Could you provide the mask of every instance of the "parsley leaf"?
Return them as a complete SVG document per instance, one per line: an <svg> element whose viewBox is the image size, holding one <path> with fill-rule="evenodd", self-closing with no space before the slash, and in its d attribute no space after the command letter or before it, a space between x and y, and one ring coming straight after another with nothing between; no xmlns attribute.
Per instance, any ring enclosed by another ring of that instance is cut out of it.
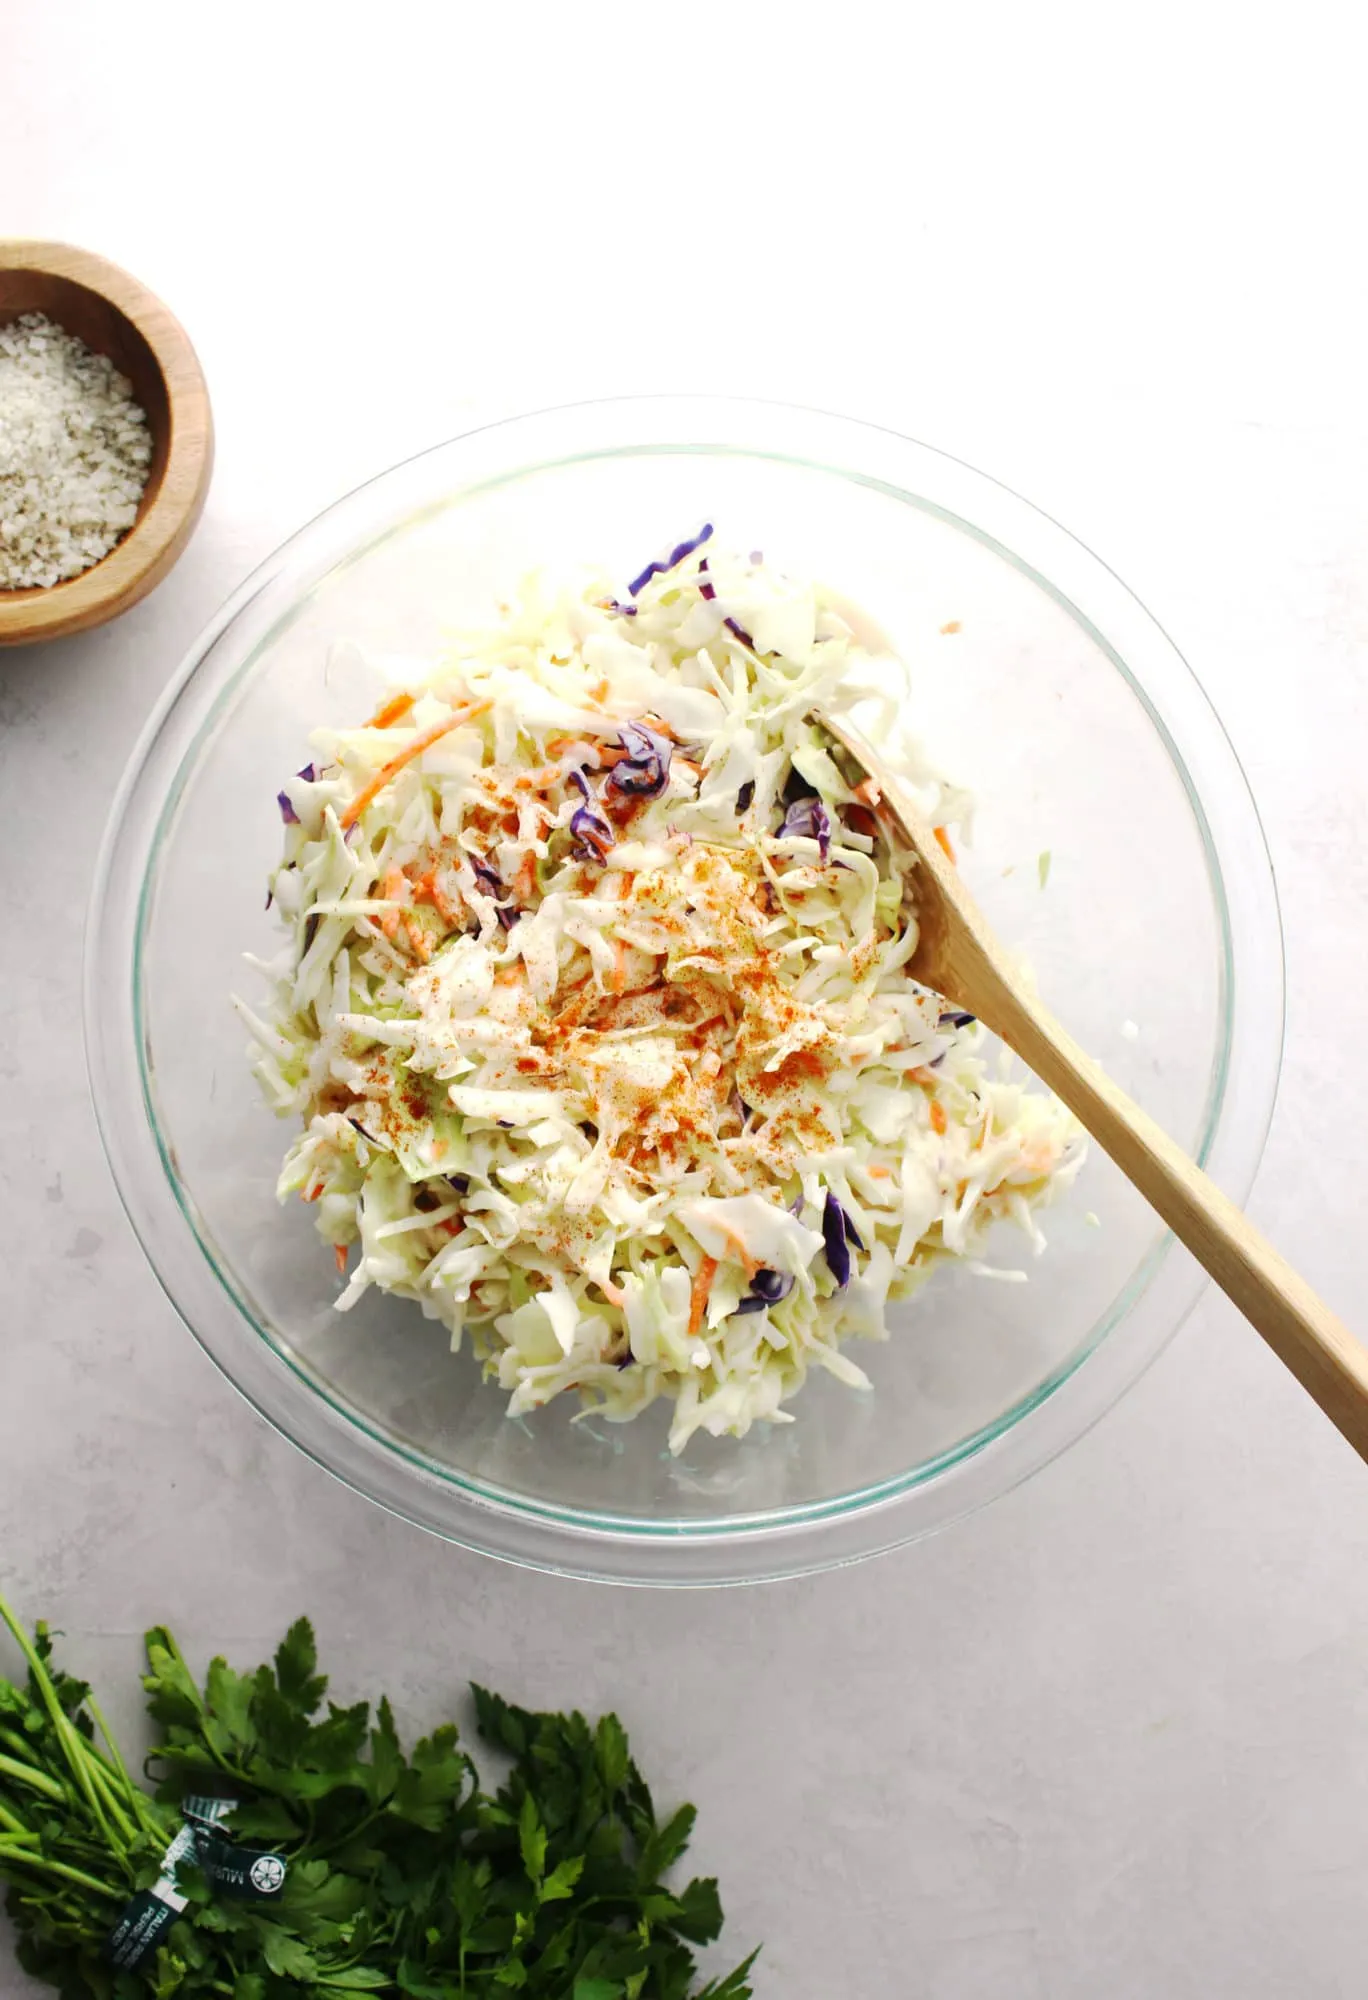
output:
<svg viewBox="0 0 1368 2000"><path fill-rule="evenodd" d="M268 1663L246 1672L214 1658L200 1687L167 1628L147 1633L146 1704L160 1735L149 1760L157 1795L136 1786L103 1731L84 1683L54 1668L47 1630L26 1634L0 1599L0 1611L28 1661L25 1682L0 1681L0 1878L9 1881L20 1963L71 2000L332 2000L367 1994L410 2000L748 2000L751 1961L700 1990L692 1947L712 1942L723 1924L716 1883L706 1878L672 1890L666 1879L687 1847L696 1815L685 1805L661 1823L618 1718L526 1711L479 1687L473 1693L479 1732L509 1763L497 1792L486 1792L452 1722L404 1750L388 1699L344 1706L328 1701L311 1625L297 1620ZM186 1905L138 1968L114 1970L104 1959L107 1937L132 1897L160 1879L190 1795L232 1802L218 1829L177 1864ZM249 1887L254 1850L271 1856L269 1902Z"/></svg>

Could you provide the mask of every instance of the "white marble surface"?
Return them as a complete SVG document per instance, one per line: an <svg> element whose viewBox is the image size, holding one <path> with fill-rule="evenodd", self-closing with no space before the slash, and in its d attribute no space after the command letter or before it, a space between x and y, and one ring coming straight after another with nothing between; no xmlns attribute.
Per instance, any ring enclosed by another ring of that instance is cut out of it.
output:
<svg viewBox="0 0 1368 2000"><path fill-rule="evenodd" d="M7 1225L0 1349L0 1586L32 1617L51 1617L129 1722L141 1628L169 1618L193 1655L264 1647L306 1605L349 1692L391 1683L410 1722L431 1721L472 1674L530 1699L619 1705L663 1788L700 1802L698 1859L721 1873L734 1944L765 1939L764 2000L1317 1999L1363 1992L1362 1864L1368 1832L1368 1479L1226 1305L1209 1299L1127 1403L1045 1475L977 1521L871 1567L776 1588L706 1597L621 1594L506 1571L422 1537L338 1488L267 1431L211 1371L160 1294L124 1222L96 1141L80 1049L81 916L109 795L144 714L196 629L254 560L335 493L399 455L488 415L596 393L664 387L762 392L876 417L992 469L1075 528L1138 589L1191 658L1231 729L1264 811L1285 902L1291 986L1286 1080L1252 1211L1350 1320L1368 1321L1363 1255L1365 772L1368 633L1368 415L1360 200L1365 164L1356 59L1334 11L1154 5L1113 28L1098 8L888 10L849 0L818 29L771 7L184 6L15 0L0 8L0 179L8 231L73 239L127 263L183 315L208 370L220 428L219 469L202 530L171 581L113 630L0 660L0 806L10 918L0 959L1 1209ZM0 1960L0 1996L26 1990Z"/></svg>

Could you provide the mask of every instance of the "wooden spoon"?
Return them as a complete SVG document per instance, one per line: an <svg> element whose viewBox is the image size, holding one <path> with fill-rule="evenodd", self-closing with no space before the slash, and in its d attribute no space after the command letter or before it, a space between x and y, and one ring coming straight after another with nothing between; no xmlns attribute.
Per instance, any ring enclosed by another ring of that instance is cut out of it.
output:
<svg viewBox="0 0 1368 2000"><path fill-rule="evenodd" d="M916 858L914 897L921 937L907 968L912 977L949 1002L976 1015L1054 1091L1260 1334L1362 1458L1368 1460L1368 1351L1173 1140L1110 1080L1034 997L1023 991L1002 948L910 796L870 747L846 725L814 710L814 718L871 780L870 803Z"/></svg>

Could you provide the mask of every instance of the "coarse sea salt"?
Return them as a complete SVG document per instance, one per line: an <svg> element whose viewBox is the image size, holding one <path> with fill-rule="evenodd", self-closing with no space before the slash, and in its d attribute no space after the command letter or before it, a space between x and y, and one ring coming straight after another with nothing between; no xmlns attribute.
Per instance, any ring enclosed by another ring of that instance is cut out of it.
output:
<svg viewBox="0 0 1368 2000"><path fill-rule="evenodd" d="M146 416L134 399L131 383L107 359L42 315L33 312L0 329L0 591L52 586L82 573L108 554L133 525L149 473L152 447Z"/></svg>

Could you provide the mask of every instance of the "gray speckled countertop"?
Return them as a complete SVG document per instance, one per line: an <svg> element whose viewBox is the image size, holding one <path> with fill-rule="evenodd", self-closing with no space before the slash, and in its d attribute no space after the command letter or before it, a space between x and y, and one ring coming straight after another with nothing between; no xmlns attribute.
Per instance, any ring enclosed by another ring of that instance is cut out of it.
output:
<svg viewBox="0 0 1368 2000"><path fill-rule="evenodd" d="M769 393L881 419L983 464L1075 528L1136 587L1193 662L1232 732L1264 812L1285 905L1289 966L1288 1063L1253 1214L1347 1318L1365 1324L1361 1134L1368 1118L1364 659L1368 657L1368 407L1354 266L1363 153L1349 57L1311 17L1280 47L1232 46L1225 9L1158 9L1141 49L1098 46L1099 17L1049 3L993 35L843 10L821 60L704 5L689 32L725 50L732 100L763 98L774 117L707 139L713 94L672 65L670 24L606 5L548 17L531 53L514 16L235 7L231 13L22 0L0 20L0 173L14 230L83 242L134 268L187 321L211 379L222 449L205 523L170 582L110 631L0 659L0 797L9 914L0 965L0 1204L7 1238L0 1323L0 1586L32 1617L49 1617L131 1727L140 1630L166 1618L194 1656L265 1648L307 1606L347 1693L391 1685L409 1724L432 1721L472 1675L535 1702L618 1705L662 1791L700 1803L697 1860L721 1875L735 1945L764 1938L763 2000L1286 2000L1361 1993L1368 1796L1368 1476L1224 1303L1209 1298L1123 1407L1030 1486L967 1525L875 1565L790 1585L705 1596L619 1593L509 1571L427 1539L336 1486L268 1431L211 1370L162 1297L121 1214L95 1135L80 1044L81 919L109 797L142 718L195 631L250 564L317 507L376 467L492 413L614 390L693 386ZM661 117L629 118L609 81L629 46L632 74L655 76ZM786 118L811 113L822 144L778 157ZM0 1957L2 2000L30 1990Z"/></svg>

